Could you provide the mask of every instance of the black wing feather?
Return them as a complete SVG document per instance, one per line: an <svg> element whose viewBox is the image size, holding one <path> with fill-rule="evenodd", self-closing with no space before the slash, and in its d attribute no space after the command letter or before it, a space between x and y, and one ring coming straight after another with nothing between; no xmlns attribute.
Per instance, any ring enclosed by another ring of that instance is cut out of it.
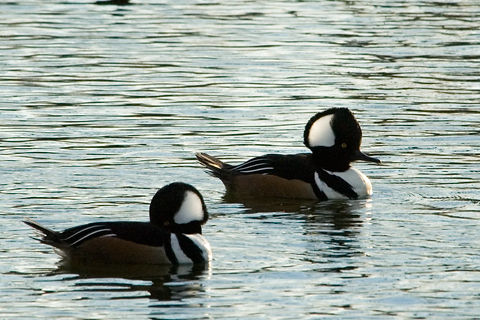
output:
<svg viewBox="0 0 480 320"><path fill-rule="evenodd" d="M110 236L140 244L152 246L163 246L170 238L171 233L165 230L155 226L147 222L106 222L104 223L93 223L75 227L66 230L60 234L60 241L72 247L78 247L86 241L100 237Z"/></svg>
<svg viewBox="0 0 480 320"><path fill-rule="evenodd" d="M314 179L314 175L315 171L311 154L305 153L300 154L288 155L269 154L253 158L239 165L232 167L231 170L240 174L264 174L275 175L289 180L296 179L304 181L308 183L312 183Z"/></svg>

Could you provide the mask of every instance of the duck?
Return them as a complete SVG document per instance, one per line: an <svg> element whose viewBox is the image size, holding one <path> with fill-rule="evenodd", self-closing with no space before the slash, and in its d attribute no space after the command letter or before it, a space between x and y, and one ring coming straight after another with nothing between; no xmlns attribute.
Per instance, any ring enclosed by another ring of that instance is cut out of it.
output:
<svg viewBox="0 0 480 320"><path fill-rule="evenodd" d="M139 265L172 265L209 263L213 257L209 242L202 235L202 225L208 221L208 212L203 198L199 191L191 185L180 182L175 182L167 185L158 190L152 198L149 209L150 222L113 221L95 222L73 227L60 232L52 230L31 219L25 218L23 222L34 229L39 234L40 238L33 238L41 243L52 246L57 253L67 262L75 265L104 264Z"/></svg>
<svg viewBox="0 0 480 320"><path fill-rule="evenodd" d="M305 145L312 152L295 154L268 154L252 158L238 165L228 164L213 156L200 152L196 153L196 157L200 164L204 166L209 174L221 180L225 186L226 194L238 199L282 198L319 200L344 199L362 199L371 196L373 192L371 183L367 176L357 169L350 166L352 162L359 160L380 164L381 161L360 151L362 136L361 127L350 109L335 107L317 113L309 119L305 127L303 140Z"/></svg>

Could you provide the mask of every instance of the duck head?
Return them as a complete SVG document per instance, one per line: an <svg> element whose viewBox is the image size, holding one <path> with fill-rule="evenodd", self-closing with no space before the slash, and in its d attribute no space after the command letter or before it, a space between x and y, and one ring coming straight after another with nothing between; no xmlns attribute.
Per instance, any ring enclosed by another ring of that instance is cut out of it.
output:
<svg viewBox="0 0 480 320"><path fill-rule="evenodd" d="M345 171L349 169L351 162L358 160L380 163L380 160L369 156L360 151L360 147L362 138L362 132L359 124L352 113L348 108L332 108L325 111L318 113L309 120L305 128L304 135L304 144L312 151L315 165L323 169L330 171Z"/></svg>
<svg viewBox="0 0 480 320"><path fill-rule="evenodd" d="M183 233L190 234L201 233L201 226L207 222L208 218L208 212L202 196L198 190L192 186L188 184L180 182L174 182L159 189L152 199L149 211L151 223L157 226L165 229L173 233Z"/></svg>

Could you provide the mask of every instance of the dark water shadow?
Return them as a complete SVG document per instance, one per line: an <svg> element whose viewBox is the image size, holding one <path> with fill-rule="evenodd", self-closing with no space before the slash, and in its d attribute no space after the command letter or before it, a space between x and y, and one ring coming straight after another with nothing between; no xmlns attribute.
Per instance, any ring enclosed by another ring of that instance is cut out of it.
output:
<svg viewBox="0 0 480 320"><path fill-rule="evenodd" d="M319 203L312 207L309 213L304 215L305 220L304 227L304 234L308 236L308 242L304 256L304 260L312 263L318 265L317 271L322 273L327 272L340 273L353 270L359 268L361 258L365 254L364 249L358 238L367 217L366 216L371 205L370 200L347 200L345 201L328 201Z"/></svg>
<svg viewBox="0 0 480 320"><path fill-rule="evenodd" d="M130 0L99 0L95 2L95 4L100 5L118 5L120 6L131 5Z"/></svg>
<svg viewBox="0 0 480 320"><path fill-rule="evenodd" d="M225 203L233 203L243 205L244 209L243 213L251 214L258 213L285 213L285 219L300 219L305 220L307 229L311 227L315 229L319 228L322 230L349 230L353 228L361 227L363 220L362 215L370 210L372 203L371 199L351 200L331 200L323 201L303 199L263 198L244 198L226 194L221 200ZM290 213L299 213L293 215Z"/></svg>
<svg viewBox="0 0 480 320"><path fill-rule="evenodd" d="M329 230L333 232L345 230L351 230L352 232L357 228L362 226L364 220L363 215L368 210L371 205L369 199L365 200L332 200L316 203L307 210L303 211L307 225L313 231L317 229L325 231Z"/></svg>
<svg viewBox="0 0 480 320"><path fill-rule="evenodd" d="M222 199L226 202L241 203L245 208L244 213L251 214L251 219L265 220L265 212L271 212L279 224L281 230L282 220L289 220L302 221L303 233L306 237L305 250L298 253L303 257L302 259L316 265L314 269L319 272L331 272L335 273L349 271L358 268L359 264L355 257L364 257L364 249L358 239L373 204L372 199L352 200L334 200L322 201L279 199L236 199L231 197Z"/></svg>
<svg viewBox="0 0 480 320"><path fill-rule="evenodd" d="M187 298L193 298L203 292L203 288L199 280L206 278L211 274L211 264L180 265L176 266L164 265L71 265L61 261L55 270L48 275L65 275L62 281L74 281L75 290L89 292L103 292L112 294L112 299L120 298L125 299L146 298L161 301L178 301Z"/></svg>
<svg viewBox="0 0 480 320"><path fill-rule="evenodd" d="M365 212L365 209L371 205L371 199L351 200L331 200L323 201L307 199L268 198L249 198L241 197L227 193L222 198L222 203L230 203L239 204L244 206L244 213L265 213L269 212L276 213L299 213L298 216L286 215L294 218L303 217L307 222L314 223L322 223L325 225L330 225L338 229L344 229L358 225L358 218L361 212Z"/></svg>
<svg viewBox="0 0 480 320"><path fill-rule="evenodd" d="M230 194L226 193L222 198L222 202L227 203L232 203L239 204L243 205L245 209L245 213L279 212L292 213L296 212L300 212L309 208L313 207L319 200L301 199L273 198L251 198L241 197L234 194Z"/></svg>

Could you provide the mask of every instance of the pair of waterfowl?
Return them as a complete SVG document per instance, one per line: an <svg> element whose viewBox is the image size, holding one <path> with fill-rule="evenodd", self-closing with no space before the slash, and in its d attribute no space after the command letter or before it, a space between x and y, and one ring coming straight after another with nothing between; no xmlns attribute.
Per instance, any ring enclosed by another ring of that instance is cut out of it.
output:
<svg viewBox="0 0 480 320"><path fill-rule="evenodd" d="M364 198L372 194L372 188L369 179L361 172L349 166L355 159L379 163L379 160L368 156L360 151L360 147L362 135L360 126L348 108L331 108L312 117L306 125L304 135L304 143L312 152L292 155L269 154L251 159L239 165L230 165L201 152L196 155L199 162L207 168L212 175L221 179L228 193L246 197L277 197L327 200L332 199L351 199ZM150 222L97 222L70 228L62 232L53 231L29 219L23 221L41 234L40 242L53 246L67 261L84 263L97 262L124 264L176 264L209 262L212 256L210 245L202 235L201 227L208 219L208 214L202 195L192 186L184 183L176 182L163 187L154 196L150 205Z"/></svg>

